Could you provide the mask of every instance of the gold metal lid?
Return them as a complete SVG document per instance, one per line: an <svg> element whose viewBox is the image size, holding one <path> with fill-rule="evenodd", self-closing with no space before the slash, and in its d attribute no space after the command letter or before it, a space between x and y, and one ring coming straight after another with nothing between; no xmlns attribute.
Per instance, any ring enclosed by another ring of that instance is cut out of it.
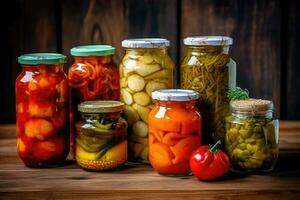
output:
<svg viewBox="0 0 300 200"><path fill-rule="evenodd" d="M235 100L230 102L230 106L232 111L234 112L251 113L261 113L273 110L274 106L272 101L260 99L256 99L250 98L251 99L243 100Z"/></svg>
<svg viewBox="0 0 300 200"><path fill-rule="evenodd" d="M106 113L119 112L123 110L124 103L123 103L119 101L87 101L83 102L78 105L78 111L79 111L83 113Z"/></svg>

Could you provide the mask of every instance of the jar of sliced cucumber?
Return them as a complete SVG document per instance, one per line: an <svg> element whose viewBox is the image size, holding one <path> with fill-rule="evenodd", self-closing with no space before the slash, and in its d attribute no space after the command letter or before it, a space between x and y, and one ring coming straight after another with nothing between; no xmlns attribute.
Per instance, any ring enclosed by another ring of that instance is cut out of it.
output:
<svg viewBox="0 0 300 200"><path fill-rule="evenodd" d="M97 171L114 169L124 164L127 160L127 143L126 134L127 122L119 115L123 110L123 103L116 101L86 101L78 104L78 110L81 114L82 120L76 123L76 135L75 152L77 164L82 168L86 170Z"/></svg>
<svg viewBox="0 0 300 200"><path fill-rule="evenodd" d="M273 170L274 167L278 158L279 151L278 146L279 124L278 120L273 117L273 104L271 101L258 99L248 99L246 100L239 100L231 101L230 105L231 109L231 116L226 117L226 127L225 148L232 161L232 165L231 167L232 171L246 173L254 173L267 172Z"/></svg>
<svg viewBox="0 0 300 200"><path fill-rule="evenodd" d="M129 126L128 132L129 148L129 157L130 161L148 163L148 114L154 105L151 97L151 93L156 90L173 88L174 64L167 52L167 48L169 45L169 41L165 39L155 38L146 38L142 39L129 39L122 41L122 45L125 49L126 53L120 65L120 73L121 101L125 103L124 110L124 114Z"/></svg>

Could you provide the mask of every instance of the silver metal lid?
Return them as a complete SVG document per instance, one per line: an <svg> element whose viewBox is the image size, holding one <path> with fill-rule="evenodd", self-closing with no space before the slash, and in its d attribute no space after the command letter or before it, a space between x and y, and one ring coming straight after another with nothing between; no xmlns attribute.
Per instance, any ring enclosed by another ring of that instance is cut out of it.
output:
<svg viewBox="0 0 300 200"><path fill-rule="evenodd" d="M199 93L193 90L177 89L166 89L162 90L159 90L152 92L152 98L157 100L166 101L170 100L171 101L184 101L195 100L199 98Z"/></svg>
<svg viewBox="0 0 300 200"><path fill-rule="evenodd" d="M135 39L127 39L122 41L122 47L129 48L162 48L170 46L170 41L162 38L137 38Z"/></svg>
<svg viewBox="0 0 300 200"><path fill-rule="evenodd" d="M203 46L218 46L222 45L225 46L232 45L233 43L233 39L229 37L225 36L191 36L193 37L188 37L184 39L184 44L186 45Z"/></svg>

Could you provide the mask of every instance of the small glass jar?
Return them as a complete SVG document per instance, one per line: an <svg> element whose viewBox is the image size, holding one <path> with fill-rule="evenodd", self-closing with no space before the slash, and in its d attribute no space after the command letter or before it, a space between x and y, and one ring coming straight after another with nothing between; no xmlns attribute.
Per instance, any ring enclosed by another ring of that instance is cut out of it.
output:
<svg viewBox="0 0 300 200"><path fill-rule="evenodd" d="M246 173L252 173L267 172L273 170L278 158L279 150L278 146L279 130L279 123L277 119L273 117L273 103L270 101L258 99L250 99L248 100L241 100L231 101L230 105L231 109L231 115L226 118L226 127L225 148L232 162L232 166L231 167L232 171Z"/></svg>
<svg viewBox="0 0 300 200"><path fill-rule="evenodd" d="M68 115L68 89L67 78L63 70L63 66L66 56L54 53L34 53L32 54L25 54L19 57L18 62L22 65L23 70L16 80L15 86L16 92L16 121L17 143L17 149L19 156L27 167L51 167L61 164L65 159L69 151Z"/></svg>
<svg viewBox="0 0 300 200"><path fill-rule="evenodd" d="M202 133L202 118L200 113L195 106L195 102L198 97L198 92L191 90L171 89L169 90L159 90L152 93L152 98L155 99L155 106L152 110L149 115L149 159L152 166L158 173L166 175L187 175L191 172L189 164L190 157L193 151L197 149L201 145Z"/></svg>
<svg viewBox="0 0 300 200"><path fill-rule="evenodd" d="M119 115L123 110L123 106L124 104L118 101L87 101L78 105L78 110L81 114L82 120L76 124L76 137L75 150L76 160L79 166L86 170L96 171L107 170L111 170L121 166L127 161L127 141L126 136L127 122Z"/></svg>
<svg viewBox="0 0 300 200"><path fill-rule="evenodd" d="M88 45L86 46L81 46L75 47L71 49L71 55L74 56L74 63L70 66L68 76L69 81L70 97L70 124L71 144L71 148L73 148L75 125L78 120L80 120L80 115L77 109L77 105L84 101L97 100L119 100L120 96L119 79L119 70L118 66L114 63L113 58L114 53L115 55L115 48L111 46L107 45Z"/></svg>
<svg viewBox="0 0 300 200"><path fill-rule="evenodd" d="M199 36L195 37L188 37L184 39L184 44L188 46L187 52L181 64L180 77L181 75L181 88L195 90L199 92L200 96L197 106L203 115L203 121L205 121L205 125L203 128L203 143L206 144L214 143L220 139L224 143L225 129L225 117L229 115L229 100L227 97L228 88L236 86L236 63L230 58L229 51L229 46L232 45L232 38L221 36Z"/></svg>
<svg viewBox="0 0 300 200"><path fill-rule="evenodd" d="M126 53L120 65L121 83L121 101L125 103L124 113L129 125L129 160L135 162L149 163L148 158L148 131L147 127L148 121L148 114L154 105L151 97L151 93L156 90L169 88L173 88L173 78L174 64L169 56L167 52L167 48L169 45L169 41L165 39L151 38L146 38L142 39L128 39L123 41L122 45L125 49Z"/></svg>

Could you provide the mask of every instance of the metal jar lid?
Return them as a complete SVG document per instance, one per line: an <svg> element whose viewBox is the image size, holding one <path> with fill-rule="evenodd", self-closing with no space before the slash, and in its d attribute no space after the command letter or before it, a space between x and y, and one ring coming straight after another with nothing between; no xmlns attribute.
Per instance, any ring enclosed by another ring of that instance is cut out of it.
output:
<svg viewBox="0 0 300 200"><path fill-rule="evenodd" d="M169 40L161 38L138 38L134 39L127 39L122 41L122 47L129 48L164 48L169 46L170 44Z"/></svg>
<svg viewBox="0 0 300 200"><path fill-rule="evenodd" d="M225 36L191 36L193 37L188 37L184 39L184 43L185 45L198 46L225 46L232 45L233 43L233 39L229 37Z"/></svg>
<svg viewBox="0 0 300 200"><path fill-rule="evenodd" d="M272 101L260 99L256 99L250 98L251 99L243 100L235 100L230 102L230 107L232 112L249 113L264 113L273 110L274 106Z"/></svg>
<svg viewBox="0 0 300 200"><path fill-rule="evenodd" d="M199 93L193 90L177 89L165 89L163 90L159 90L152 92L152 98L156 100L165 101L186 101L195 100L199 98Z"/></svg>
<svg viewBox="0 0 300 200"><path fill-rule="evenodd" d="M104 113L121 112L123 109L124 103L117 101L86 101L84 102L83 102L78 105L78 111L79 111L83 113Z"/></svg>

